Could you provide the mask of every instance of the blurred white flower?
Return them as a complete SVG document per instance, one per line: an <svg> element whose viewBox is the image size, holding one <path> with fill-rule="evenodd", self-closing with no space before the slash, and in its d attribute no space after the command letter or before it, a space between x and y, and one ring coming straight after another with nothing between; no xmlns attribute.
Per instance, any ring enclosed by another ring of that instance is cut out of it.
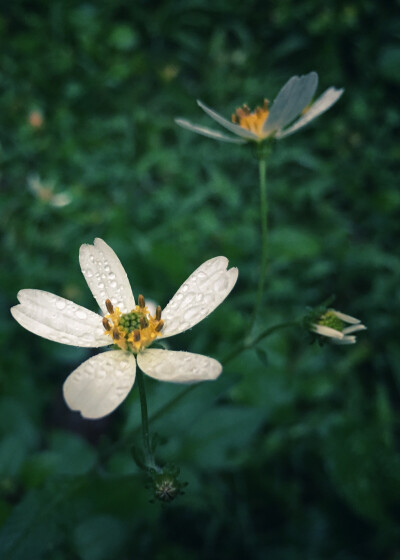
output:
<svg viewBox="0 0 400 560"><path fill-rule="evenodd" d="M270 137L280 139L296 132L301 128L329 109L340 97L344 90L330 87L313 103L311 102L318 85L318 76L316 72L312 72L303 76L294 76L282 87L269 110L269 103L266 99L262 107L258 107L252 112L246 104L236 110L231 122L198 100L198 105L212 118L222 126L240 138L235 138L211 129L190 122L184 119L175 119L176 123L182 127L202 135L218 140L240 144L251 142L261 142ZM293 123L295 117L299 117L297 121Z"/></svg>
<svg viewBox="0 0 400 560"><path fill-rule="evenodd" d="M222 370L221 364L213 358L186 352L147 348L157 339L165 338L186 331L208 316L227 296L235 285L238 275L237 267L227 270L228 260L221 255L205 262L186 280L162 312L160 305L152 315L145 303L143 296L139 296L137 306L124 268L113 250L102 239L95 239L94 245L85 244L81 246L79 258L82 272L103 314L99 315L59 296L39 290L25 289L18 293L19 304L11 308L12 315L23 327L36 334L53 341L76 346L97 348L113 344L117 349L99 354L87 360L68 376L63 388L65 400L71 409L80 411L85 418L100 418L112 412L126 397L134 384L136 371L136 362L143 372L156 379L173 382L188 383L218 378Z"/></svg>
<svg viewBox="0 0 400 560"><path fill-rule="evenodd" d="M319 335L331 338L334 343L339 344L353 344L356 342L356 338L353 333L367 329L358 319L332 309L328 309L324 314L320 316L317 322L311 325L311 330Z"/></svg>
<svg viewBox="0 0 400 560"><path fill-rule="evenodd" d="M71 203L72 199L70 195L65 192L59 193L55 193L54 190L55 186L54 183L44 183L38 175L30 175L27 179L28 188L37 198L46 203L54 207L63 207Z"/></svg>

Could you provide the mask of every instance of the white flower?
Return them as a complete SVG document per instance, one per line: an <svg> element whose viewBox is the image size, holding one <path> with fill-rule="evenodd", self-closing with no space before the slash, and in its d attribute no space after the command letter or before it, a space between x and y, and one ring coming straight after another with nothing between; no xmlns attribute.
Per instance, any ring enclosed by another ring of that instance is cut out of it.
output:
<svg viewBox="0 0 400 560"><path fill-rule="evenodd" d="M318 320L318 322L311 325L311 330L316 333L323 336L332 338L332 341L337 344L354 344L356 341L356 337L352 334L358 331L366 330L366 327L357 319L345 314L329 308ZM345 324L351 325L346 328Z"/></svg>
<svg viewBox="0 0 400 560"><path fill-rule="evenodd" d="M31 192L41 201L54 207L63 207L69 205L72 201L71 196L65 191L61 193L55 193L54 191L55 185L52 183L44 183L38 175L30 175L27 180L28 187Z"/></svg>
<svg viewBox="0 0 400 560"><path fill-rule="evenodd" d="M184 119L175 119L177 124L196 133L218 140L240 144L251 142L259 142L272 137L280 139L292 134L329 109L340 97L344 90L330 87L313 103L311 102L317 88L318 76L316 72L312 72L303 76L294 76L281 88L269 111L269 102L265 99L263 107L257 107L252 113L247 105L237 109L230 122L219 114L198 100L198 105L212 118L221 125L240 138L236 138L202 126L196 125ZM301 115L296 122L292 123L298 115Z"/></svg>
<svg viewBox="0 0 400 560"><path fill-rule="evenodd" d="M113 250L102 239L95 239L94 245L85 244L81 246L79 258L82 272L103 314L99 315L59 296L39 290L25 289L18 293L19 304L11 309L12 316L25 328L38 335L53 341L76 346L97 348L113 344L119 348L101 353L87 360L69 375L63 386L65 400L71 409L80 411L83 417L93 419L100 418L112 412L127 396L135 381L136 361L143 372L155 379L180 383L188 383L218 378L222 370L221 364L214 359L193 353L147 348L157 339L167 338L191 328L211 313L227 296L235 285L238 274L237 267L227 270L228 260L221 255L205 262L186 280L162 312L158 305L154 316L150 314L143 297L139 296L137 306L124 268Z"/></svg>

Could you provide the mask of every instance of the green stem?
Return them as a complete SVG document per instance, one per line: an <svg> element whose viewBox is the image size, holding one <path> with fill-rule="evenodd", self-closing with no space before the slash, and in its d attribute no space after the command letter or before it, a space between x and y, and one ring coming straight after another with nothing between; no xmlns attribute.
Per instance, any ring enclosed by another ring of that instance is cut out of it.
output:
<svg viewBox="0 0 400 560"><path fill-rule="evenodd" d="M253 328L256 322L258 313L262 304L267 267L268 255L268 209L267 186L266 174L267 168L267 161L265 157L260 157L259 162L259 173L260 195L260 208L261 230L261 259L259 279L256 300L253 312L252 327Z"/></svg>
<svg viewBox="0 0 400 560"><path fill-rule="evenodd" d="M149 434L149 422L148 418L146 398L144 390L144 380L142 372L138 369L137 376L141 404L142 418L142 432L146 455L146 463L150 461L149 465L157 469L151 448ZM247 349L250 349L263 339L284 328L299 325L299 321L295 320L278 324L268 328L263 331L253 339L247 342L245 341L228 354L222 360L222 365L226 365L243 351ZM159 408L151 417L150 421L155 421L171 410L182 400L199 386L199 384L193 384L184 389L167 403ZM104 455L103 460L112 455L116 450L121 448L129 442L137 430L132 433L127 434L116 443L110 447ZM236 380L228 384L229 389ZM221 392L226 392L226 388Z"/></svg>
<svg viewBox="0 0 400 560"><path fill-rule="evenodd" d="M141 370L137 367L136 377L138 384L140 400L141 410L141 414L142 434L145 457L145 462L148 467L154 468L155 464L150 441L149 423L148 416L148 412L146 395L145 388L144 376Z"/></svg>
<svg viewBox="0 0 400 560"><path fill-rule="evenodd" d="M297 326L300 322L295 320L292 321L281 323L268 328L264 330L258 335L254 338L250 339L249 341L245 340L242 344L239 345L222 360L222 363L225 365L246 349L250 349L255 346L263 339L277 331L291 326Z"/></svg>
<svg viewBox="0 0 400 560"><path fill-rule="evenodd" d="M221 361L222 365L226 365L244 350L252 348L263 339L277 331L290 326L297 326L299 322L295 320L294 321L286 322L275 325L264 330L255 338L248 342L245 341L224 357ZM199 384L194 384L184 389L170 401L163 406L151 417L151 421L158 419L171 409L179 402L195 389Z"/></svg>

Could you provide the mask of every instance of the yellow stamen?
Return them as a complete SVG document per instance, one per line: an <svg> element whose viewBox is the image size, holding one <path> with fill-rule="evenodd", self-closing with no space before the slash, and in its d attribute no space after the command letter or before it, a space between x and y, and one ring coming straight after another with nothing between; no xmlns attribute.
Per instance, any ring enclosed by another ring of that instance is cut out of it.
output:
<svg viewBox="0 0 400 560"><path fill-rule="evenodd" d="M139 296L138 301L138 305L128 313L121 313L118 307L113 308L107 316L103 318L104 334L112 338L112 343L120 347L121 349L130 351L136 354L141 351L154 342L154 341L161 333L164 323L161 319L161 306L157 307L156 313L153 317L145 305L145 301L143 296ZM107 310L109 308L106 301Z"/></svg>
<svg viewBox="0 0 400 560"><path fill-rule="evenodd" d="M138 329L134 331L133 332L133 337L135 342L139 342L141 338L140 330Z"/></svg>
<svg viewBox="0 0 400 560"><path fill-rule="evenodd" d="M267 134L263 132L263 126L268 116L269 112L268 107L269 103L267 99L265 99L262 107L257 107L252 113L247 105L244 105L236 110L235 114L232 117L232 121L243 128L252 132L262 139L266 138Z"/></svg>
<svg viewBox="0 0 400 560"><path fill-rule="evenodd" d="M105 302L106 307L109 313L112 314L114 310L113 306L110 300L108 298Z"/></svg>
<svg viewBox="0 0 400 560"><path fill-rule="evenodd" d="M117 327L114 327L112 335L114 339L115 340L119 340L120 338L120 334Z"/></svg>

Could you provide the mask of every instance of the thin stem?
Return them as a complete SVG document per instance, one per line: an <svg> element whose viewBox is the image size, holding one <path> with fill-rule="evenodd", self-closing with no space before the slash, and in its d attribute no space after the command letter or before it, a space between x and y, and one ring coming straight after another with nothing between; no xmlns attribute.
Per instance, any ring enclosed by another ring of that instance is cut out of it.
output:
<svg viewBox="0 0 400 560"><path fill-rule="evenodd" d="M259 279L256 300L253 312L252 327L255 325L262 302L263 297L265 280L267 271L268 253L268 209L267 186L266 174L267 168L267 161L265 157L259 157L259 173L260 195L260 209L261 231L261 258Z"/></svg>
<svg viewBox="0 0 400 560"><path fill-rule="evenodd" d="M141 410L141 414L142 434L146 465L153 468L155 464L150 441L149 423L148 416L147 402L145 388L144 376L141 370L137 367L136 377L138 384L140 400Z"/></svg>
<svg viewBox="0 0 400 560"><path fill-rule="evenodd" d="M263 331L255 338L248 342L245 341L224 357L221 361L222 365L226 365L244 350L251 348L265 338L277 331L290 326L296 326L300 323L296 320L288 322L281 323L268 328ZM163 406L151 417L151 421L158 419L175 406L179 402L196 388L199 384L194 384L184 389L170 401Z"/></svg>
<svg viewBox="0 0 400 560"><path fill-rule="evenodd" d="M242 344L239 345L222 360L222 363L225 365L246 349L250 349L263 339L277 331L290 326L296 326L300 323L297 320L281 323L268 328L263 331L257 336L249 341L245 340Z"/></svg>
<svg viewBox="0 0 400 560"><path fill-rule="evenodd" d="M149 435L149 422L147 412L146 396L144 390L144 378L142 372L138 369L137 376L142 414L142 431L146 454L146 461L150 461L149 466L152 466L157 469L151 449ZM253 339L247 342L246 341L239 345L231 352L224 357L221 361L224 366L226 365L243 351L247 349L250 349L263 339L284 328L300 325L298 320L281 323L268 328L263 331ZM150 421L152 422L160 418L199 386L199 384L193 384L184 389L168 402L162 406L151 416ZM134 431L126 435L108 449L103 458L105 459L118 449L126 445L137 431L137 428ZM237 381L236 377L232 382L227 385L228 389ZM221 393L227 392L226 386ZM149 460L147 456L149 453Z"/></svg>

